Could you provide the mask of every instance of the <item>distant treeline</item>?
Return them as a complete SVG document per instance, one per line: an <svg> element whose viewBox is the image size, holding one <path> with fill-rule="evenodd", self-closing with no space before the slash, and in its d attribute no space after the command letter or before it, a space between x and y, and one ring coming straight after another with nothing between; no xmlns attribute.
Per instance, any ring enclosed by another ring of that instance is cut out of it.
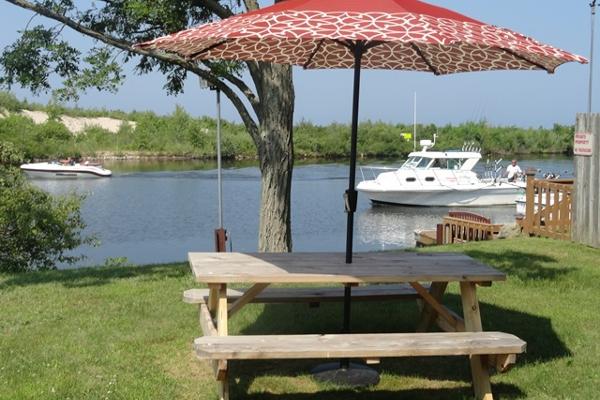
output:
<svg viewBox="0 0 600 400"><path fill-rule="evenodd" d="M214 158L216 121L209 117L193 118L180 106L169 116L159 116L151 112L135 112L127 113L120 111L69 109L53 103L45 106L18 101L11 93L0 92L0 111L4 110L5 117L0 119L0 140L11 142L30 159L47 159L74 155L88 157L110 154L116 156L135 154L142 156L172 156L196 158ZM574 127L555 124L552 128L524 128L513 126L491 126L484 121L452 125L438 126L431 124L417 126L418 139L430 139L438 133L436 149L458 149L466 142L475 142L485 153L504 154L529 154L556 153L571 154ZM343 158L349 155L350 125L336 123L325 126L316 125L309 122L301 122L295 126L294 137L295 154L297 158ZM368 121L360 124L358 150L362 157L403 157L413 149L413 141L404 139L402 133L412 133L413 125L395 124ZM243 125L222 120L222 151L224 157L241 159L256 158L256 150ZM59 120L62 115L77 117L109 117L135 122L135 129L129 124L123 124L116 134L97 127L91 127L74 136ZM45 123L36 125L29 118L15 113L23 109L48 112L50 119Z"/></svg>

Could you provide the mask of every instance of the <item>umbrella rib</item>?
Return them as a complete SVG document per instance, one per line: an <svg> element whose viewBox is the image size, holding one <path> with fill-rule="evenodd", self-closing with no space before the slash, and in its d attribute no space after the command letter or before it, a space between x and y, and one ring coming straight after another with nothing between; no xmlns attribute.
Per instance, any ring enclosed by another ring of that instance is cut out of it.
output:
<svg viewBox="0 0 600 400"><path fill-rule="evenodd" d="M337 39L332 39L335 43L339 43L338 44L351 50L353 50L353 43L351 42L346 41Z"/></svg>
<svg viewBox="0 0 600 400"><path fill-rule="evenodd" d="M551 74L554 73L554 69L550 69L540 63L531 60L521 55L510 49L504 48L499 48L503 51L517 58L527 62L544 70Z"/></svg>
<svg viewBox="0 0 600 400"><path fill-rule="evenodd" d="M439 71L435 68L425 55L424 53L419 46L413 42L410 43L412 47L422 59L426 64L434 75L440 75Z"/></svg>
<svg viewBox="0 0 600 400"><path fill-rule="evenodd" d="M380 41L370 41L365 44L365 51L377 46L384 44L386 42Z"/></svg>
<svg viewBox="0 0 600 400"><path fill-rule="evenodd" d="M314 57L319 50L320 50L325 39L321 39L318 43L314 51L309 56L307 61L303 66L304 69L307 69L309 65L312 61Z"/></svg>
<svg viewBox="0 0 600 400"><path fill-rule="evenodd" d="M192 54L187 58L193 59L219 46L220 46L228 41L228 39L225 39L212 45L207 47L204 49L198 52Z"/></svg>

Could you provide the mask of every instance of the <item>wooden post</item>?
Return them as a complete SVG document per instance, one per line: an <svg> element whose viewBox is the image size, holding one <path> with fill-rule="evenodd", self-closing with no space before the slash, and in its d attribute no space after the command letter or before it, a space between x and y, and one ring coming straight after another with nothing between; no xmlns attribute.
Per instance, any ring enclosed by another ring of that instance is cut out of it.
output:
<svg viewBox="0 0 600 400"><path fill-rule="evenodd" d="M482 326L479 306L476 294L476 284L472 282L460 282L461 296L465 329L468 332L482 332ZM471 370L475 395L476 400L493 400L488 370L483 364L482 356L474 355L470 357Z"/></svg>
<svg viewBox="0 0 600 400"><path fill-rule="evenodd" d="M525 217L523 221L523 229L526 233L530 233L533 226L534 210L535 209L534 188L535 172L528 171L526 174L527 175L526 198L526 206Z"/></svg>
<svg viewBox="0 0 600 400"><path fill-rule="evenodd" d="M600 248L600 135L600 114L596 113L588 114L580 113L577 117L575 132L591 132L593 140L592 154L588 156L580 155L575 155L575 181L573 193L573 206L572 239L577 242Z"/></svg>
<svg viewBox="0 0 600 400"><path fill-rule="evenodd" d="M215 251L218 252L225 252L226 250L226 245L227 237L226 230L222 228L221 228L214 230L215 236Z"/></svg>
<svg viewBox="0 0 600 400"><path fill-rule="evenodd" d="M227 285L221 284L218 289L218 296L216 313L217 325L217 332L218 336L228 336L228 315L227 292ZM219 400L229 400L228 370L228 369L221 370L221 380L217 380L218 388Z"/></svg>

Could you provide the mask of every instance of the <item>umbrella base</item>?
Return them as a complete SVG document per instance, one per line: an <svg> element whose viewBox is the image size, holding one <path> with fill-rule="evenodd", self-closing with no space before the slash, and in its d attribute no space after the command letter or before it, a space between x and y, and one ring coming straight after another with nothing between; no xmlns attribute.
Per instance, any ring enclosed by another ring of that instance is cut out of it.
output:
<svg viewBox="0 0 600 400"><path fill-rule="evenodd" d="M333 362L319 365L312 369L311 373L315 379L321 382L331 383L342 386L358 387L373 386L379 384L379 373L370 367L363 365L354 363L350 363L348 368L340 368L340 362Z"/></svg>

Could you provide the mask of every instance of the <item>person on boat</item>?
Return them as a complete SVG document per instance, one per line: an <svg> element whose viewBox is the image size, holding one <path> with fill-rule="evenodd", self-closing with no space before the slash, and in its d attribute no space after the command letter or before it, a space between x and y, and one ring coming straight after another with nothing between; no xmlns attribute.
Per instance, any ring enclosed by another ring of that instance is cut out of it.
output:
<svg viewBox="0 0 600 400"><path fill-rule="evenodd" d="M74 165L74 160L70 157L66 158L68 159L62 159L59 161L61 165Z"/></svg>
<svg viewBox="0 0 600 400"><path fill-rule="evenodd" d="M521 169L517 164L517 160L513 159L510 165L506 167L507 178L509 182L513 182L518 179L518 177L522 175L522 171Z"/></svg>

